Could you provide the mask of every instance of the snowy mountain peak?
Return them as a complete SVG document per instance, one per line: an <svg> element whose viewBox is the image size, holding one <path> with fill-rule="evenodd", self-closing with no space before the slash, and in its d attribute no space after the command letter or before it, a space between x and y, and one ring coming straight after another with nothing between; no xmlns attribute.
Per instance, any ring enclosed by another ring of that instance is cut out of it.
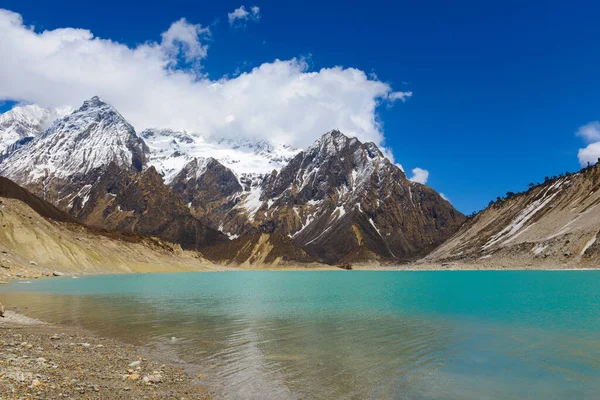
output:
<svg viewBox="0 0 600 400"><path fill-rule="evenodd" d="M69 110L57 110L41 107L37 105L26 105L22 106L18 106L0 115L0 154L5 152L8 147L27 137L33 137L38 135L50 126L54 120L66 114Z"/></svg>
<svg viewBox="0 0 600 400"><path fill-rule="evenodd" d="M350 138L342 133L338 130L333 130L328 132L323 135L308 148L307 152L312 152L316 151L323 152L330 154L337 153L351 145L358 142L356 138Z"/></svg>
<svg viewBox="0 0 600 400"><path fill-rule="evenodd" d="M106 103L101 100L98 96L94 96L88 100L84 101L83 105L75 112L81 112L90 109L105 107L113 107Z"/></svg>
<svg viewBox="0 0 600 400"><path fill-rule="evenodd" d="M95 169L113 163L120 167L141 171L146 163L147 145L137 136L133 127L111 106L94 96L73 113L54 122L50 128L7 158L0 167L0 173L20 183L30 183L43 177L48 178L68 179L73 176L86 174Z"/></svg>

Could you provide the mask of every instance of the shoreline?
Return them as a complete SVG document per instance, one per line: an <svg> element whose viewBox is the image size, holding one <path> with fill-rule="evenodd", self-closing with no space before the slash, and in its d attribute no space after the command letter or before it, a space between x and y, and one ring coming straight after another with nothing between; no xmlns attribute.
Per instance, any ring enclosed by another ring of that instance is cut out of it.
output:
<svg viewBox="0 0 600 400"><path fill-rule="evenodd" d="M65 398L82 397L94 399L116 398L125 399L153 398L178 399L212 399L215 394L202 385L202 375L193 377L183 368L172 363L162 364L159 357L148 355L145 347L126 344L114 339L102 337L90 331L73 326L50 323L31 318L20 312L8 310L0 321L0 398Z"/></svg>
<svg viewBox="0 0 600 400"><path fill-rule="evenodd" d="M51 274L44 270L43 274L35 268L29 268L25 273L1 276L0 285L15 281L26 281L44 279L66 278L70 277L74 279L85 276L93 276L134 274L159 274L182 273L203 273L236 272L267 271L273 272L296 271L345 271L337 266L321 265L317 266L313 265L273 266L262 266L242 267L224 266L215 264L199 270L185 270L175 269L171 270L167 268L151 271L116 271L112 270L71 273L60 273L56 275ZM520 266L500 266L463 263L457 263L443 264L436 263L432 264L411 264L389 265L353 265L351 270L358 271L405 271L409 272L428 271L589 271L600 270L600 267L577 267L560 265Z"/></svg>

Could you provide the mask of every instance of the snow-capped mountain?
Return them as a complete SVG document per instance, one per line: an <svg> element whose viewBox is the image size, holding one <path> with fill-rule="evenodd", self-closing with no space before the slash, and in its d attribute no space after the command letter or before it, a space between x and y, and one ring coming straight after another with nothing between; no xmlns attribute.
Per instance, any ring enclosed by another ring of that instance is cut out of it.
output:
<svg viewBox="0 0 600 400"><path fill-rule="evenodd" d="M34 137L46 130L55 120L67 114L71 110L65 109L58 110L46 108L35 105L26 105L24 106L18 106L0 115L0 154L5 153L8 147L25 138L30 137Z"/></svg>
<svg viewBox="0 0 600 400"><path fill-rule="evenodd" d="M8 177L75 216L87 224L113 230L133 231L175 242L191 250L221 242L239 237L238 243L249 243L240 237L261 233L270 235L252 235L259 247L279 243L297 256L307 253L310 258L327 262L406 259L418 256L438 245L457 230L465 218L429 187L408 181L403 171L389 161L373 143L362 143L337 131L328 132L304 151L263 141L223 139L208 139L192 133L153 129L143 131L139 137L134 128L111 106L94 97L71 114L55 121L46 131L11 149L11 153L0 160L0 174Z"/></svg>
<svg viewBox="0 0 600 400"><path fill-rule="evenodd" d="M89 179L91 172L113 163L123 168L141 170L145 164L148 150L143 141L137 136L133 127L111 106L103 102L97 97L93 97L71 114L55 121L47 130L13 153L0 164L0 174L32 189L41 188L46 199L53 202L58 202L74 195L91 183Z"/></svg>
<svg viewBox="0 0 600 400"><path fill-rule="evenodd" d="M429 187L409 181L401 170L389 161L373 143L362 143L355 138L349 138L338 131L332 131L324 135L305 151L298 154L279 172L265 177L248 192L238 193L231 210L224 215L216 217L222 224L221 229L231 235L242 235L251 231L275 232L292 238L314 257L329 262L338 262L344 257L353 260L378 258L405 259L424 253L442 242L462 224L464 217Z"/></svg>
<svg viewBox="0 0 600 400"><path fill-rule="evenodd" d="M199 135L186 132L163 129L146 129L140 135L147 144L150 150L149 164L155 167L164 177L166 182L170 183L175 176L191 161L212 158L217 160L222 164L230 169L239 177L246 175L263 175L282 168L301 150L282 144L271 143L263 140L205 138Z"/></svg>

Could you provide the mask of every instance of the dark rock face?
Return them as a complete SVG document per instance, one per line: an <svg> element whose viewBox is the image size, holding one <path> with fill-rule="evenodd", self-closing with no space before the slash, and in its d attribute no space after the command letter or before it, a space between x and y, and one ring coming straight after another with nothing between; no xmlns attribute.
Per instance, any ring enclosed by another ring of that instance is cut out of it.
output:
<svg viewBox="0 0 600 400"><path fill-rule="evenodd" d="M198 217L210 225L217 228L220 224L219 215L235 205L232 197L243 190L236 176L227 168L214 159L210 158L203 160L194 159L183 168L181 172L176 175L170 184L171 189L181 197L183 201L193 212Z"/></svg>
<svg viewBox="0 0 600 400"><path fill-rule="evenodd" d="M178 195L165 185L155 169L151 167L142 173L120 170L115 164L111 164L91 189L86 202L80 197L75 198L72 213L87 225L113 230L128 232L135 232L180 244L183 249L196 250L228 240L223 234L207 226L198 219L194 217Z"/></svg>

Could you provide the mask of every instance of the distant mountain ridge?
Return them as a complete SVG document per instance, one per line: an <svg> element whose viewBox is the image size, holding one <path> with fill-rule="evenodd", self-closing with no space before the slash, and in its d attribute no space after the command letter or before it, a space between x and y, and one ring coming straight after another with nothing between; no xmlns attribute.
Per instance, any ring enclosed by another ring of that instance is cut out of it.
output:
<svg viewBox="0 0 600 400"><path fill-rule="evenodd" d="M248 175L261 176L269 173L275 169L279 170L300 151L290 146L268 142L263 140L217 138L205 138L201 136L183 131L177 131L166 129L146 129L139 134L150 147L150 155L149 164L155 167L159 173L165 177L165 182L169 183L182 168L193 160L201 160L211 158L217 160L238 176Z"/></svg>
<svg viewBox="0 0 600 400"><path fill-rule="evenodd" d="M335 130L327 133L304 151L262 142L239 140L205 140L195 135L167 130L145 130L140 136L118 111L94 96L71 114L57 120L45 131L17 148L0 161L0 174L14 180L87 224L108 229L138 232L182 244L184 248L201 249L246 236L287 249L289 256L275 252L277 259L308 259L332 263L343 261L360 262L399 262L424 255L454 233L464 221L464 216L431 188L408 180L402 170L388 160L373 143L362 143ZM224 155L241 157L240 161L217 157Z"/></svg>

